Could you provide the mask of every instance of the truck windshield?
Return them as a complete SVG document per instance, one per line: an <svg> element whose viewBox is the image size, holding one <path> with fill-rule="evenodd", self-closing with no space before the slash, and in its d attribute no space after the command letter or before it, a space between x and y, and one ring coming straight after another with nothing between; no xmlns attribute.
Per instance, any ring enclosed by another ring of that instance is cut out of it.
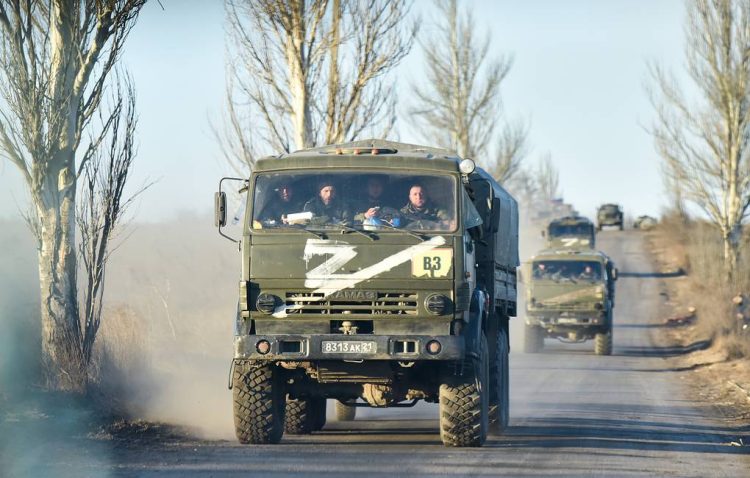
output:
<svg viewBox="0 0 750 478"><path fill-rule="evenodd" d="M593 226L590 224L580 224L564 225L554 224L549 227L549 237L574 236L588 236L593 235Z"/></svg>
<svg viewBox="0 0 750 478"><path fill-rule="evenodd" d="M601 281L602 273L601 263L594 261L565 261L543 260L533 262L533 279L538 280L554 280L556 281L564 279L576 281L582 280L586 281Z"/></svg>
<svg viewBox="0 0 750 478"><path fill-rule="evenodd" d="M349 172L317 172L288 172L259 174L255 182L252 223L253 229L264 229L302 227L309 229L332 227L343 225L365 230L392 231L396 229L431 231L454 231L457 225L456 214L456 178L445 174L386 174L365 171Z"/></svg>

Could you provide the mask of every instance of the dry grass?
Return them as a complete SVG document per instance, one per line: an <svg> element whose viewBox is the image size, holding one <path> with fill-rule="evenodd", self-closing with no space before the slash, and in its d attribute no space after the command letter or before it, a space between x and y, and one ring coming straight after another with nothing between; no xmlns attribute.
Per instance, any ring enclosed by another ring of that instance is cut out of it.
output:
<svg viewBox="0 0 750 478"><path fill-rule="evenodd" d="M750 357L750 337L738 333L737 321L732 298L740 292L750 293L750 248L745 248L740 260L737 278L734 285L728 286L725 280L725 271L723 263L723 248L720 235L712 225L704 221L691 221L688 225L667 217L654 232L659 255L667 268L674 270L682 269L687 272L686 284L682 290L677 292L682 308L695 307L699 319L696 325L698 335L714 339L726 349L729 358Z"/></svg>

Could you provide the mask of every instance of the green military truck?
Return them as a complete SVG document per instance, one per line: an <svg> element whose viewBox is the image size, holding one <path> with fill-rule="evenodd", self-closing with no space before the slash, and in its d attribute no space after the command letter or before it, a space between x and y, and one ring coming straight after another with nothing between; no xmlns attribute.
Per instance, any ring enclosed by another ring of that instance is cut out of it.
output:
<svg viewBox="0 0 750 478"><path fill-rule="evenodd" d="M516 201L484 170L446 150L384 141L370 140L299 151L257 161L250 179L238 179L248 198L240 243L242 265L231 377L236 435L241 443L278 443L283 433L304 434L323 428L326 420L326 399L337 400L339 417L351 420L355 407L410 407L420 400L439 404L440 435L445 446L482 446L488 432L499 432L507 426L509 416L508 319L516 314L516 270L518 263L518 213ZM216 197L216 222L222 235L227 236L227 182L233 178L224 178Z"/></svg>
<svg viewBox="0 0 750 478"><path fill-rule="evenodd" d="M593 249L595 246L595 231L594 224L587 218L580 216L567 216L550 221L543 233L547 241L546 247L550 249Z"/></svg>
<svg viewBox="0 0 750 478"><path fill-rule="evenodd" d="M545 337L557 338L562 341L579 342L594 339L596 355L612 355L612 343L613 310L615 305L615 282L617 278L617 270L610 258L600 251L568 250L548 250L537 253L525 267L526 287L525 352L537 353L543 348Z"/></svg>
<svg viewBox="0 0 750 478"><path fill-rule="evenodd" d="M622 230L624 229L624 222L623 217L624 217L622 209L618 204L603 204L598 208L597 215L597 228L600 232L604 226L615 226Z"/></svg>

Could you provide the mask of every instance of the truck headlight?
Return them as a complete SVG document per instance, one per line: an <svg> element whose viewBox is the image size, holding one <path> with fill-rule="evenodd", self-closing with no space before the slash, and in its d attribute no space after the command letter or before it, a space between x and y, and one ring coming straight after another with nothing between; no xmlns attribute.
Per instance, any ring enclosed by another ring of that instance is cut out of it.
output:
<svg viewBox="0 0 750 478"><path fill-rule="evenodd" d="M256 301L256 306L259 311L265 314L269 314L273 313L276 307L278 299L276 296L268 293L261 293L258 297Z"/></svg>
<svg viewBox="0 0 750 478"><path fill-rule="evenodd" d="M440 294L431 294L425 299L424 303L426 310L430 313L434 315L443 315L448 307L448 303L449 299L445 296Z"/></svg>

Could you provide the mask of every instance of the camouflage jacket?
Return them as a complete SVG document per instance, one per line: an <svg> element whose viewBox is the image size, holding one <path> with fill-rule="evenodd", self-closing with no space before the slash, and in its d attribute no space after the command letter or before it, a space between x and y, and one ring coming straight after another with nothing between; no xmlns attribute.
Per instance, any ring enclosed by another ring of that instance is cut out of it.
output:
<svg viewBox="0 0 750 478"><path fill-rule="evenodd" d="M418 221L422 220L438 222L441 221L450 220L449 214L445 210L434 207L428 204L421 210L417 210L410 202L399 210L407 221Z"/></svg>
<svg viewBox="0 0 750 478"><path fill-rule="evenodd" d="M304 206L304 212L312 212L314 216L310 224L325 224L346 223L351 222L351 214L349 209L344 203L335 198L330 204L325 205L319 197L314 197L306 202Z"/></svg>

